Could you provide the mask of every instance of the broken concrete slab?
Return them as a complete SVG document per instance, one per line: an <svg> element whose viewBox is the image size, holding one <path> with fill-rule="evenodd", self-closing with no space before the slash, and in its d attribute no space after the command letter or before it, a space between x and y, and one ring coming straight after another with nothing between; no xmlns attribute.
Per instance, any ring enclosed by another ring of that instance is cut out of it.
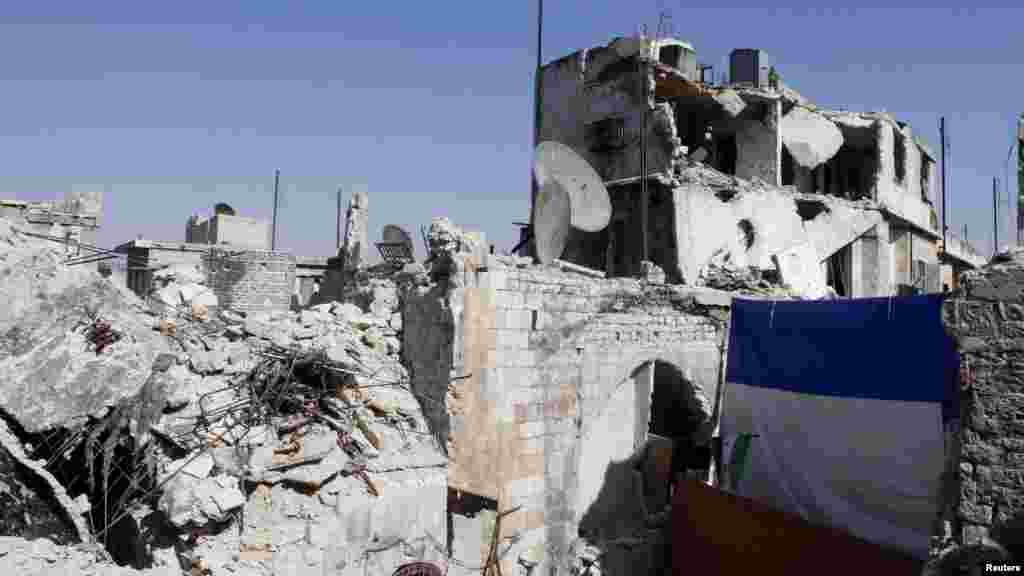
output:
<svg viewBox="0 0 1024 576"><path fill-rule="evenodd" d="M4 306L0 306L0 381L6 383L0 389L0 405L30 433L63 426L70 427L138 393L148 378L153 361L159 354L171 351L168 340L152 330L152 318L140 313L146 306L133 293L84 266L74 267L63 265L63 254L50 243L18 235L6 220L0 219L0 241L4 241L6 258L0 261L0 290L5 296ZM87 330L95 315L108 322L124 336L98 354L87 339Z"/></svg>
<svg viewBox="0 0 1024 576"><path fill-rule="evenodd" d="M195 478L184 475L178 475L168 483L159 501L159 508L173 525L180 529L189 526L204 526L212 522L217 523L224 522L232 512L242 507L246 500L238 486L238 479L223 474L212 478L205 478L197 482Z"/></svg>
<svg viewBox="0 0 1024 576"><path fill-rule="evenodd" d="M70 522L81 543L93 543L93 538L79 505L71 499L64 487L44 466L44 461L31 460L25 452L21 443L2 420L0 420L0 449L34 478L38 480L45 486L48 493L34 495L38 498L49 500L56 503L57 509L63 512L64 520ZM19 487L3 484L4 491L8 492ZM32 521L27 512L25 521ZM23 492L22 497L27 496Z"/></svg>
<svg viewBox="0 0 1024 576"><path fill-rule="evenodd" d="M829 295L830 293L823 277L820 261L817 253L813 246L807 243L803 243L780 252L772 256L778 270L782 282L787 285L796 293L806 299L820 299Z"/></svg>
<svg viewBox="0 0 1024 576"><path fill-rule="evenodd" d="M832 121L822 115L802 107L795 107L782 118L778 129L783 142L797 164L808 169L813 169L832 158L839 150L844 141L842 133Z"/></svg>
<svg viewBox="0 0 1024 576"><path fill-rule="evenodd" d="M713 98L721 107L726 114L733 118L737 117L746 109L746 103L736 91L731 89L724 89L714 93Z"/></svg>

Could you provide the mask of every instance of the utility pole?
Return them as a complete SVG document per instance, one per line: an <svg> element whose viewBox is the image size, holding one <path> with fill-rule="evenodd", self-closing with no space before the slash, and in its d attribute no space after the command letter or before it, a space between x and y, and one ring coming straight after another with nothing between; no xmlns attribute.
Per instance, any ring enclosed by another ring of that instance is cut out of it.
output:
<svg viewBox="0 0 1024 576"><path fill-rule="evenodd" d="M998 178L993 178L993 255L998 254Z"/></svg>
<svg viewBox="0 0 1024 576"><path fill-rule="evenodd" d="M641 209L641 240L642 260L649 260L648 244L649 206L649 194L647 184L647 139L648 93L647 78L648 74L647 61L647 41L645 33L643 40L644 49L639 64L641 79L640 85L642 92L640 100L642 104L641 113L640 145L641 149L640 161Z"/></svg>
<svg viewBox="0 0 1024 576"><path fill-rule="evenodd" d="M1012 207L1012 198L1010 194L1008 186L1009 180L1009 164L1016 142L1016 132L1011 140L1006 159L1004 162L1004 189L1006 194L1008 223L1009 225L1007 234L1008 242L1011 235L1011 230L1013 230L1014 223ZM1016 236L1016 240L1018 244L1021 240L1018 230ZM1020 210L1020 206L1018 206L1018 211Z"/></svg>
<svg viewBox="0 0 1024 576"><path fill-rule="evenodd" d="M533 147L534 151L539 143L542 105L542 33L543 11L543 0L538 0L535 81L534 106ZM531 161L530 179L531 195L529 226L527 244L529 252L536 252L531 247L535 245L532 239L534 228L534 222L533 209L538 191L533 172L533 162Z"/></svg>
<svg viewBox="0 0 1024 576"><path fill-rule="evenodd" d="M342 202L342 187L338 186L337 190L336 225L336 250L341 248L341 224Z"/></svg>
<svg viewBox="0 0 1024 576"><path fill-rule="evenodd" d="M943 243L943 252L946 253L947 239L947 214L946 191L946 142L945 117L940 117L940 135L941 157L941 183L942 205L942 221Z"/></svg>
<svg viewBox="0 0 1024 576"><path fill-rule="evenodd" d="M271 251L274 251L276 247L276 228L278 205L278 190L280 170L275 168L274 185L274 195L273 206L272 227Z"/></svg>

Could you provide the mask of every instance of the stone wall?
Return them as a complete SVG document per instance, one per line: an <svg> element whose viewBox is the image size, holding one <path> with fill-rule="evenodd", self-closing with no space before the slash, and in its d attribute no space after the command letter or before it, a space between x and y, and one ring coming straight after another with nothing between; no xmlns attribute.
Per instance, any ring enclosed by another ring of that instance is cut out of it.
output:
<svg viewBox="0 0 1024 576"><path fill-rule="evenodd" d="M771 185L781 185L781 175L782 141L778 131L778 127L781 115L781 101L769 101L762 104L769 107L767 122L757 121L744 121L738 127L736 133L737 163L735 176L748 180L759 179Z"/></svg>
<svg viewBox="0 0 1024 576"><path fill-rule="evenodd" d="M238 251L214 248L209 250L204 260L206 267L208 284L217 296L221 307L247 312L264 312L289 309L294 289L296 270L295 258L291 255L258 250Z"/></svg>
<svg viewBox="0 0 1024 576"><path fill-rule="evenodd" d="M503 520L502 535L520 535L518 548L506 556L505 571L511 573L518 556L538 564L536 574L565 573L553 560L564 559L577 535L580 522L588 517L628 515L636 511L643 494L633 491L630 459L638 453L638 430L646 431L652 391L639 386L637 373L657 359L679 370L709 420L718 385L723 320L708 317L693 295L677 287L658 286L625 279L601 280L552 268L518 267L497 256L478 260L466 254L467 265L456 268L446 290L443 284L404 298L405 352L416 393L430 397L423 407L436 406L435 422L448 442L450 488L497 501L498 512L522 506ZM645 517L634 515L619 523L620 533L601 535L608 538L625 537L628 530L642 529ZM623 562L644 573L636 562L651 562L646 549L632 552L618 551ZM458 559L479 566L480 559L472 557Z"/></svg>
<svg viewBox="0 0 1024 576"><path fill-rule="evenodd" d="M1019 562L1023 557L1024 479L1024 353L1024 252L1018 251L980 270L965 273L961 290L946 303L945 320L949 330L957 339L961 354L962 419L961 456L959 467L959 498L955 498L956 520L953 531L966 544L975 544L988 536L1005 546Z"/></svg>

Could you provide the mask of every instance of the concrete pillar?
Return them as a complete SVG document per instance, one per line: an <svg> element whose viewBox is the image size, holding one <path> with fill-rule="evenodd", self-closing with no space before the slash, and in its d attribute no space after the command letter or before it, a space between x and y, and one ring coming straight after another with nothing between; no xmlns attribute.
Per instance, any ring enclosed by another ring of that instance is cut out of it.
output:
<svg viewBox="0 0 1024 576"><path fill-rule="evenodd" d="M868 296L866 283L864 281L864 258L865 242L863 237L855 240L848 246L850 253L850 296L856 298L860 298Z"/></svg>
<svg viewBox="0 0 1024 576"><path fill-rule="evenodd" d="M344 270L353 271L366 264L368 257L368 195L364 192L355 192L350 201L346 217L345 233L343 239L343 244L339 253Z"/></svg>

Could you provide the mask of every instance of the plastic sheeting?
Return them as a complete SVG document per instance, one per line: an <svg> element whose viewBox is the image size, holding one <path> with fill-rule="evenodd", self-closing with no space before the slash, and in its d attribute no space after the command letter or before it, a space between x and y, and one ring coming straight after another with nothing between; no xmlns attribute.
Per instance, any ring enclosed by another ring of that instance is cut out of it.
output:
<svg viewBox="0 0 1024 576"><path fill-rule="evenodd" d="M945 456L944 424L958 416L958 359L941 321L942 296L909 297L809 302L775 302L734 300L721 424L727 485L731 491L817 524L839 528L873 543L897 547L919 558L927 557L929 539L940 505L940 482Z"/></svg>

